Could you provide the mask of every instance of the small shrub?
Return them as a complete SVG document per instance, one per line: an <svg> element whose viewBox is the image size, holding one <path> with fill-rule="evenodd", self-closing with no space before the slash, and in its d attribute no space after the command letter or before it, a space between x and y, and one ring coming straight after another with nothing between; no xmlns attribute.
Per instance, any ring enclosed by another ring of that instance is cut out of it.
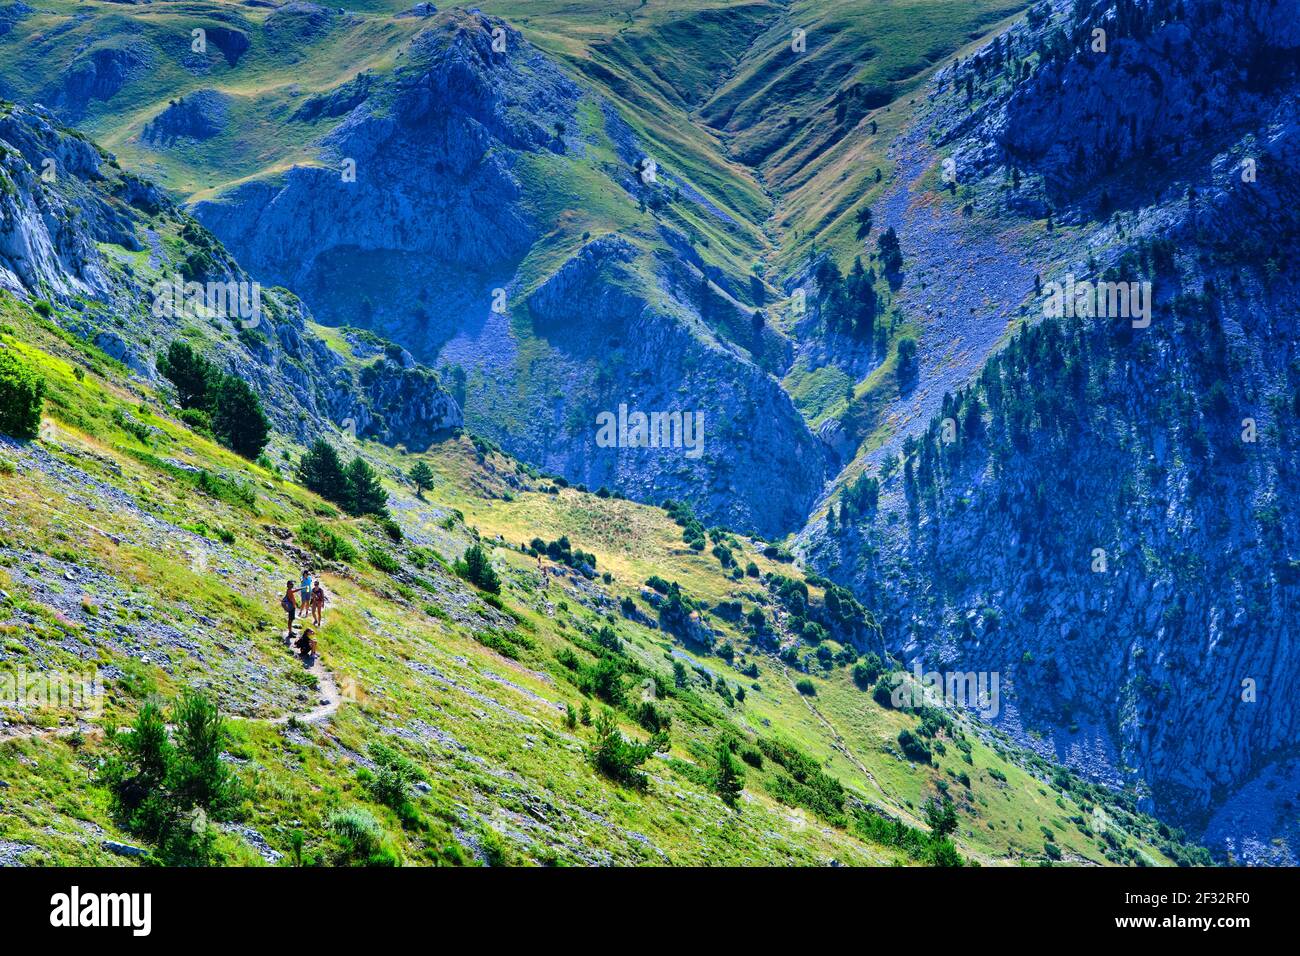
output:
<svg viewBox="0 0 1300 956"><path fill-rule="evenodd" d="M355 866L396 866L399 862L394 852L386 847L382 829L372 813L360 806L339 811L332 815L329 822L330 828L338 842L337 862L342 865Z"/></svg>
<svg viewBox="0 0 1300 956"><path fill-rule="evenodd" d="M46 383L10 349L0 349L0 433L24 440L38 438Z"/></svg>
<svg viewBox="0 0 1300 956"><path fill-rule="evenodd" d="M400 570L400 564L391 554L377 547L369 547L366 554L367 559L374 567L390 575L396 575Z"/></svg>
<svg viewBox="0 0 1300 956"><path fill-rule="evenodd" d="M924 740L909 730L905 729L899 733L897 740L904 755L910 760L920 763L930 764L932 756L931 750Z"/></svg>
<svg viewBox="0 0 1300 956"><path fill-rule="evenodd" d="M297 537L300 542L326 560L350 562L357 558L357 550L347 539L343 538L312 517L299 526Z"/></svg>

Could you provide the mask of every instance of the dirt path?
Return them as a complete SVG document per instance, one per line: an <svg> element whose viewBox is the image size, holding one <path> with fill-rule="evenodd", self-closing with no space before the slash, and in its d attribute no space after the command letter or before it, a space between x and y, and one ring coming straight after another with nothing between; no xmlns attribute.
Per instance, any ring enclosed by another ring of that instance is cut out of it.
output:
<svg viewBox="0 0 1300 956"><path fill-rule="evenodd" d="M906 823L918 829L928 832L929 826L892 800L888 796L868 768L857 758L833 724L826 718L807 696L799 694L806 706L832 737L834 748L848 759L876 789L883 801L883 807L896 815ZM968 845L962 848L962 853L982 865L997 865L998 861L976 851ZM798 693L787 666L783 665L783 669L786 679Z"/></svg>
<svg viewBox="0 0 1300 956"><path fill-rule="evenodd" d="M809 710L831 736L834 749L849 760L879 793L884 805L906 822L918 828L928 830L927 826L893 801L886 793L870 771L852 751L840 733L812 702L809 697L799 692L787 666L783 665L783 673L788 683Z"/></svg>
<svg viewBox="0 0 1300 956"><path fill-rule="evenodd" d="M342 695L336 682L328 670L324 667L318 655L314 655L310 666L306 670L318 680L319 705L306 713L291 714L271 719L252 719L256 722L262 722L271 725L284 725L293 720L302 723L316 723L324 720L336 713L342 703Z"/></svg>
<svg viewBox="0 0 1300 956"><path fill-rule="evenodd" d="M255 718L231 715L227 719L273 726L281 726L293 721L301 723L318 723L327 719L337 712L342 702L343 696L336 681L316 655L305 670L317 679L318 705L307 711L287 714L273 718ZM52 739L70 737L79 732L88 737L103 735L102 728L86 723L80 722L74 725L48 729L26 727L19 729L0 729L0 743L16 740L41 738Z"/></svg>

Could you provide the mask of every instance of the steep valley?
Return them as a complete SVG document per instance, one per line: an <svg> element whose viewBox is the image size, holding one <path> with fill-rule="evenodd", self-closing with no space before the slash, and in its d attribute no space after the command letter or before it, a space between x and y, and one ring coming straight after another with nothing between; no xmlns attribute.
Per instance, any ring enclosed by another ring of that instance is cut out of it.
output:
<svg viewBox="0 0 1300 956"><path fill-rule="evenodd" d="M323 860L332 850L331 813L364 803L403 862L1294 864L1300 851L1293 624L1300 586L1296 473L1300 8L1294 0L979 0L484 2L471 9L379 1L344 10L299 3L53 1L0 7L0 137L0 339L49 383L41 437L0 447L2 663L50 667L97 661L109 687L106 718L61 730L6 712L0 748L0 843L43 862L106 862L105 841L131 841L94 785L54 800L153 694L205 686L237 717L233 761L259 789L217 840L226 861L286 861L298 828ZM256 462L232 454L183 405L162 356L179 340L260 395L272 432ZM305 562L322 566L337 604L320 639L339 709L298 721L327 695L282 647L274 591ZM297 462L319 437L376 468L389 499L389 523L356 516L302 487ZM597 416L621 409L702 413L702 454L598 441ZM929 671L999 677L999 712L889 704L888 683ZM606 704L629 741L652 741L669 714L671 745L650 757L640 786L612 779L589 754ZM159 312L159 282L261 287L258 316ZM421 768L417 819L371 798L379 740ZM720 800L712 764L727 743L747 774L739 813ZM475 544L502 578L498 595L463 580ZM422 493L409 480L417 461L436 476Z"/></svg>

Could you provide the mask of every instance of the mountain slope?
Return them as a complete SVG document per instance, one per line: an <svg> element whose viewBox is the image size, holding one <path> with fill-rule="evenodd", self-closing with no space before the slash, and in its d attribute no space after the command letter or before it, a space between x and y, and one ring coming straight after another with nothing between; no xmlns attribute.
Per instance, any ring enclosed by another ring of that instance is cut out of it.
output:
<svg viewBox="0 0 1300 956"><path fill-rule="evenodd" d="M1230 15L1216 4L1188 4L1181 15L1164 4L1092 8L1013 33L1010 56L992 46L938 77L928 118L930 138L961 172L949 198L932 170L926 201L935 211L1033 252L1015 299L1028 326L1041 321L1053 282L1134 283L1150 297L1151 315L1058 318L1018 335L971 380L961 377L944 391L925 432L906 428L866 457L864 473L883 482L878 510L851 508L832 531L820 516L803 536L811 562L885 612L889 645L930 664L997 671L1014 686L1009 725L1048 732L1041 749L1103 778L1140 780L1156 813L1201 829L1211 820L1217 849L1249 862L1288 862L1297 850L1286 801L1250 785L1258 775L1286 775L1296 730L1291 700L1256 688L1287 686L1296 675L1287 621L1295 604L1295 340L1297 235L1293 159L1296 93L1294 68L1239 70L1237 64L1288 64L1295 56L1287 5L1253 4ZM1010 83L1007 70L1047 46L1052 52L1026 77ZM1057 137L1055 116L1106 118ZM1108 53L1087 48L1095 27L1109 31ZM1206 118L1194 147L1185 136L1192 114Z"/></svg>
<svg viewBox="0 0 1300 956"><path fill-rule="evenodd" d="M0 731L0 838L26 863L111 863L108 841L135 843L108 811L106 793L84 774L109 750L97 731L127 723L143 699L191 685L208 688L233 720L229 760L250 791L232 820L221 822L216 853L230 863L275 863L292 859L292 831L303 830L307 856L330 861L337 849L329 821L339 810L365 808L379 819L392 851L409 863L877 863L926 858L922 843L897 843L879 814L919 823L921 800L947 790L957 802L959 851L988 863L1043 859L1164 862L1185 852L1123 799L1053 772L956 716L928 730L933 765L903 758L895 738L919 717L879 707L853 685L843 663L815 669L808 699L725 609L732 599L772 616L774 579L731 578L716 559L683 546L680 527L660 510L559 488L485 446L451 438L422 457L435 471L433 487L421 501L396 477L412 460L375 444L362 448L382 472L404 538L397 543L369 519L342 519L330 506L265 468L243 462L178 423L169 407L108 359L5 295L0 340L38 370L50 388L42 439L31 443L0 442L3 662L45 672L97 669L105 691L103 715L57 727L67 711L7 708ZM646 789L615 784L587 763L592 730L565 722L565 705L605 706L589 681L598 668L616 666L626 703L616 708L626 735L645 737L633 718L653 681L652 708L671 718L672 749L651 763ZM324 666L341 692L341 704L316 707L328 684L304 673L285 647L275 594L306 560L319 566L332 598L319 636ZM369 787L381 743L405 756L425 778L402 817L380 803ZM754 752L739 813L728 809L711 790L710 754L726 734ZM562 533L591 552L608 580L547 560L544 580L534 559L507 542ZM677 580L699 609L686 637L675 637L640 581L648 569ZM476 540L486 545L505 584L499 599L469 588L443 564ZM810 801L779 761L795 766L792 746L845 787L843 810ZM790 573L743 539L731 539L734 555L768 573ZM326 561L318 552L330 535L351 544ZM600 628L613 628L617 651L598 642ZM146 432L123 427L124 416L149 424Z"/></svg>
<svg viewBox="0 0 1300 956"><path fill-rule="evenodd" d="M416 447L462 424L461 411L430 370L418 366L407 353L371 348L372 363L364 371L328 347L311 328L309 315L295 296L282 289L260 290L218 242L152 185L122 170L114 158L58 124L45 112L4 103L0 105L1 183L0 286L27 296L47 297L69 308L67 327L149 381L157 381L156 358L177 335L177 319L189 319L182 336L200 351L214 355L217 366L255 384L273 421L282 431L303 438L319 430L323 422L349 423L357 432Z"/></svg>
<svg viewBox="0 0 1300 956"><path fill-rule="evenodd" d="M1290 642L1296 551L1291 423L1295 407L1297 8L1293 0L1052 2L1034 4L916 0L720 4L704 0L595 4L503 0L439 13L382 0L348 13L297 3L278 8L206 2L135 7L54 0L40 11L14 3L0 17L0 83L79 122L186 200L252 273L296 292L274 292L269 339L197 325L185 331L275 398L276 454L350 419L363 436L422 450L464 421L533 470L652 503L682 499L705 522L788 541L807 568L850 589L881 625L844 638L855 648L922 665L1002 674L1009 698L997 725L1020 744L1140 796L1142 808L1190 828L1234 860L1289 863L1300 849L1288 801L1296 780ZM211 237L135 178L107 171L108 191L86 185L112 164L85 143L61 133L59 161L76 179L46 200L35 181L47 148L21 145L2 279L11 291L57 300L61 322L153 381L151 353L171 332L139 314L138 269L152 280L200 249L219 278L246 277ZM704 411L705 453L600 447L596 415L631 409ZM1043 323L1047 290L1074 280L1147 285L1150 326L1072 317ZM795 679L838 658L842 642L796 622L766 653L783 653ZM536 521L500 499L475 520L527 541ZM201 55L187 46L195 23L212 41Z"/></svg>

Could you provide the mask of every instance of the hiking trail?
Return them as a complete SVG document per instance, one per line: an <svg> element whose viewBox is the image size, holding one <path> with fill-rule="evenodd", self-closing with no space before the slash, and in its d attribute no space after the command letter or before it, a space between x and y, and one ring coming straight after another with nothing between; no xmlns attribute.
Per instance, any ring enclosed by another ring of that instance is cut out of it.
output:
<svg viewBox="0 0 1300 956"><path fill-rule="evenodd" d="M324 667L320 655L316 654L306 672L316 678L318 705L309 710L289 713L275 718L258 718L239 715L227 715L225 719L251 723L260 723L272 726L282 726L294 721L301 723L318 723L327 719L337 712L341 705L343 696L337 683L328 669ZM0 729L0 743L34 738L53 739L72 736L79 732L86 736L102 736L103 728L79 720L76 724L45 729L34 727L10 728ZM301 656L294 655L301 664Z"/></svg>

